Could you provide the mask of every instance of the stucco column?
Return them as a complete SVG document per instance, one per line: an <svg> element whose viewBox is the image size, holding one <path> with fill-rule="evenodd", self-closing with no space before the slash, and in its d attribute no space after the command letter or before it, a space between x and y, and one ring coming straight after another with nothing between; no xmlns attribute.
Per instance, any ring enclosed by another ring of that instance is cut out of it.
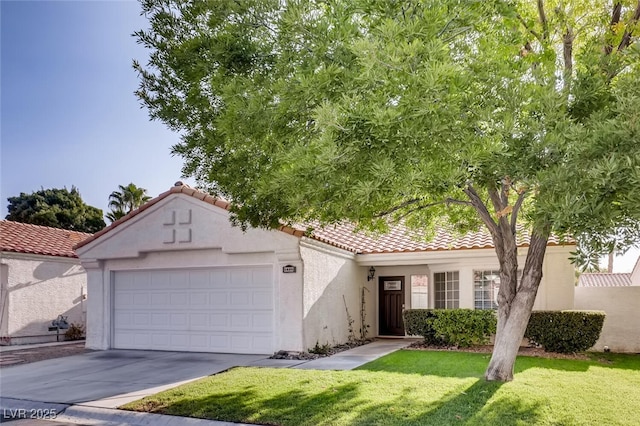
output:
<svg viewBox="0 0 640 426"><path fill-rule="evenodd" d="M111 314L105 311L104 297L105 289L104 275L100 261L92 260L85 260L81 263L87 274L87 298L86 335L86 342L85 346L89 349L102 350L109 348L109 334L105 328L107 323L104 316Z"/></svg>
<svg viewBox="0 0 640 426"><path fill-rule="evenodd" d="M303 326L303 264L299 250L276 251L277 264L274 273L276 322L275 326L276 338L276 350L297 351L304 351ZM282 271L285 266L295 266L295 272L286 273Z"/></svg>

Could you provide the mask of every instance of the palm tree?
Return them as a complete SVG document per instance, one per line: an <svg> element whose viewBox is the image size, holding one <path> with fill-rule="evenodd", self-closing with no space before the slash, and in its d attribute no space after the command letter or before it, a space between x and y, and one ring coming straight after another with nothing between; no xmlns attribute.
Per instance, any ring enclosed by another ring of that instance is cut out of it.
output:
<svg viewBox="0 0 640 426"><path fill-rule="evenodd" d="M119 190L111 193L109 197L109 206L111 211L106 214L107 219L113 222L119 219L145 203L152 198L146 194L146 189L139 187L132 183L131 183L126 186L119 185Z"/></svg>

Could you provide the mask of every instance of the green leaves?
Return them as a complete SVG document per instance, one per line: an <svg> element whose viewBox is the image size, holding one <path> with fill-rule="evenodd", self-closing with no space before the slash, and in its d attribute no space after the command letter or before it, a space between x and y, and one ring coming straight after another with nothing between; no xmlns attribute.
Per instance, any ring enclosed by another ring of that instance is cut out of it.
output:
<svg viewBox="0 0 640 426"><path fill-rule="evenodd" d="M109 197L109 206L111 211L106 214L106 217L112 222L116 221L132 211L138 208L151 199L151 197L146 194L146 189L139 187L132 183L125 185L119 185L119 190L111 193Z"/></svg>
<svg viewBox="0 0 640 426"><path fill-rule="evenodd" d="M148 66L135 65L142 81L138 95L152 115L182 134L175 152L185 157L184 173L195 176L201 185L233 200L235 220L244 225L275 226L281 221L319 220L322 224L348 219L362 226L379 227L382 216L421 228L431 228L445 219L461 230L478 225L477 210L464 203L444 203L448 200L467 201L464 189L475 188L493 217L495 213L487 194L508 181L507 205L513 207L521 187L529 192L517 219L539 229L551 228L556 234L606 236L622 232L630 242L640 220L639 170L640 52L635 44L606 53L608 45L619 43L630 30L635 41L632 4L623 4L619 23L610 29L611 16L604 2L543 2L545 17L534 2L433 1L427 6L419 2L391 2L380 0L279 2L267 0L199 2L189 3L167 0L142 3L152 28L135 35L152 52Z"/></svg>
<svg viewBox="0 0 640 426"><path fill-rule="evenodd" d="M19 222L90 233L95 233L106 226L102 217L102 210L87 205L83 202L77 187L72 187L71 192L65 188L61 189L56 188L39 190L30 194L22 193L18 196L8 198L9 204L6 219Z"/></svg>

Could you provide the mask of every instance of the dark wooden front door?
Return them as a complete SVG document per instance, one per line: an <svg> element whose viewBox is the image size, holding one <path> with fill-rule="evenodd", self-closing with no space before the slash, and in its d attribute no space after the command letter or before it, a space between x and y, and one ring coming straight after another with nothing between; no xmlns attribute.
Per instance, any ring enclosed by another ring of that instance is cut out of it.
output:
<svg viewBox="0 0 640 426"><path fill-rule="evenodd" d="M402 313L404 306L404 302L405 298L404 293L404 277L400 276L394 277L379 277L379 335L405 335Z"/></svg>

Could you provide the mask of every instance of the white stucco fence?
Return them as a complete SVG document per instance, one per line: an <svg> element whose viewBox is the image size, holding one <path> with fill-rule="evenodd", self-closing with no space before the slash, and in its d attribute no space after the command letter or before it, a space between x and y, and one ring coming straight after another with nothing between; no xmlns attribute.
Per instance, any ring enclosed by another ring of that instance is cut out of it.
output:
<svg viewBox="0 0 640 426"><path fill-rule="evenodd" d="M66 316L69 323L84 325L86 304L86 274L78 259L50 256L3 252L0 258L2 277L0 297L0 334L3 344L23 344L56 341L56 333L48 330L52 320L54 320L60 315Z"/></svg>
<svg viewBox="0 0 640 426"><path fill-rule="evenodd" d="M612 352L640 352L640 286L633 286L629 287L575 287L575 309L586 310L600 310L606 312L606 317L601 335L592 350L602 351L606 345Z"/></svg>

